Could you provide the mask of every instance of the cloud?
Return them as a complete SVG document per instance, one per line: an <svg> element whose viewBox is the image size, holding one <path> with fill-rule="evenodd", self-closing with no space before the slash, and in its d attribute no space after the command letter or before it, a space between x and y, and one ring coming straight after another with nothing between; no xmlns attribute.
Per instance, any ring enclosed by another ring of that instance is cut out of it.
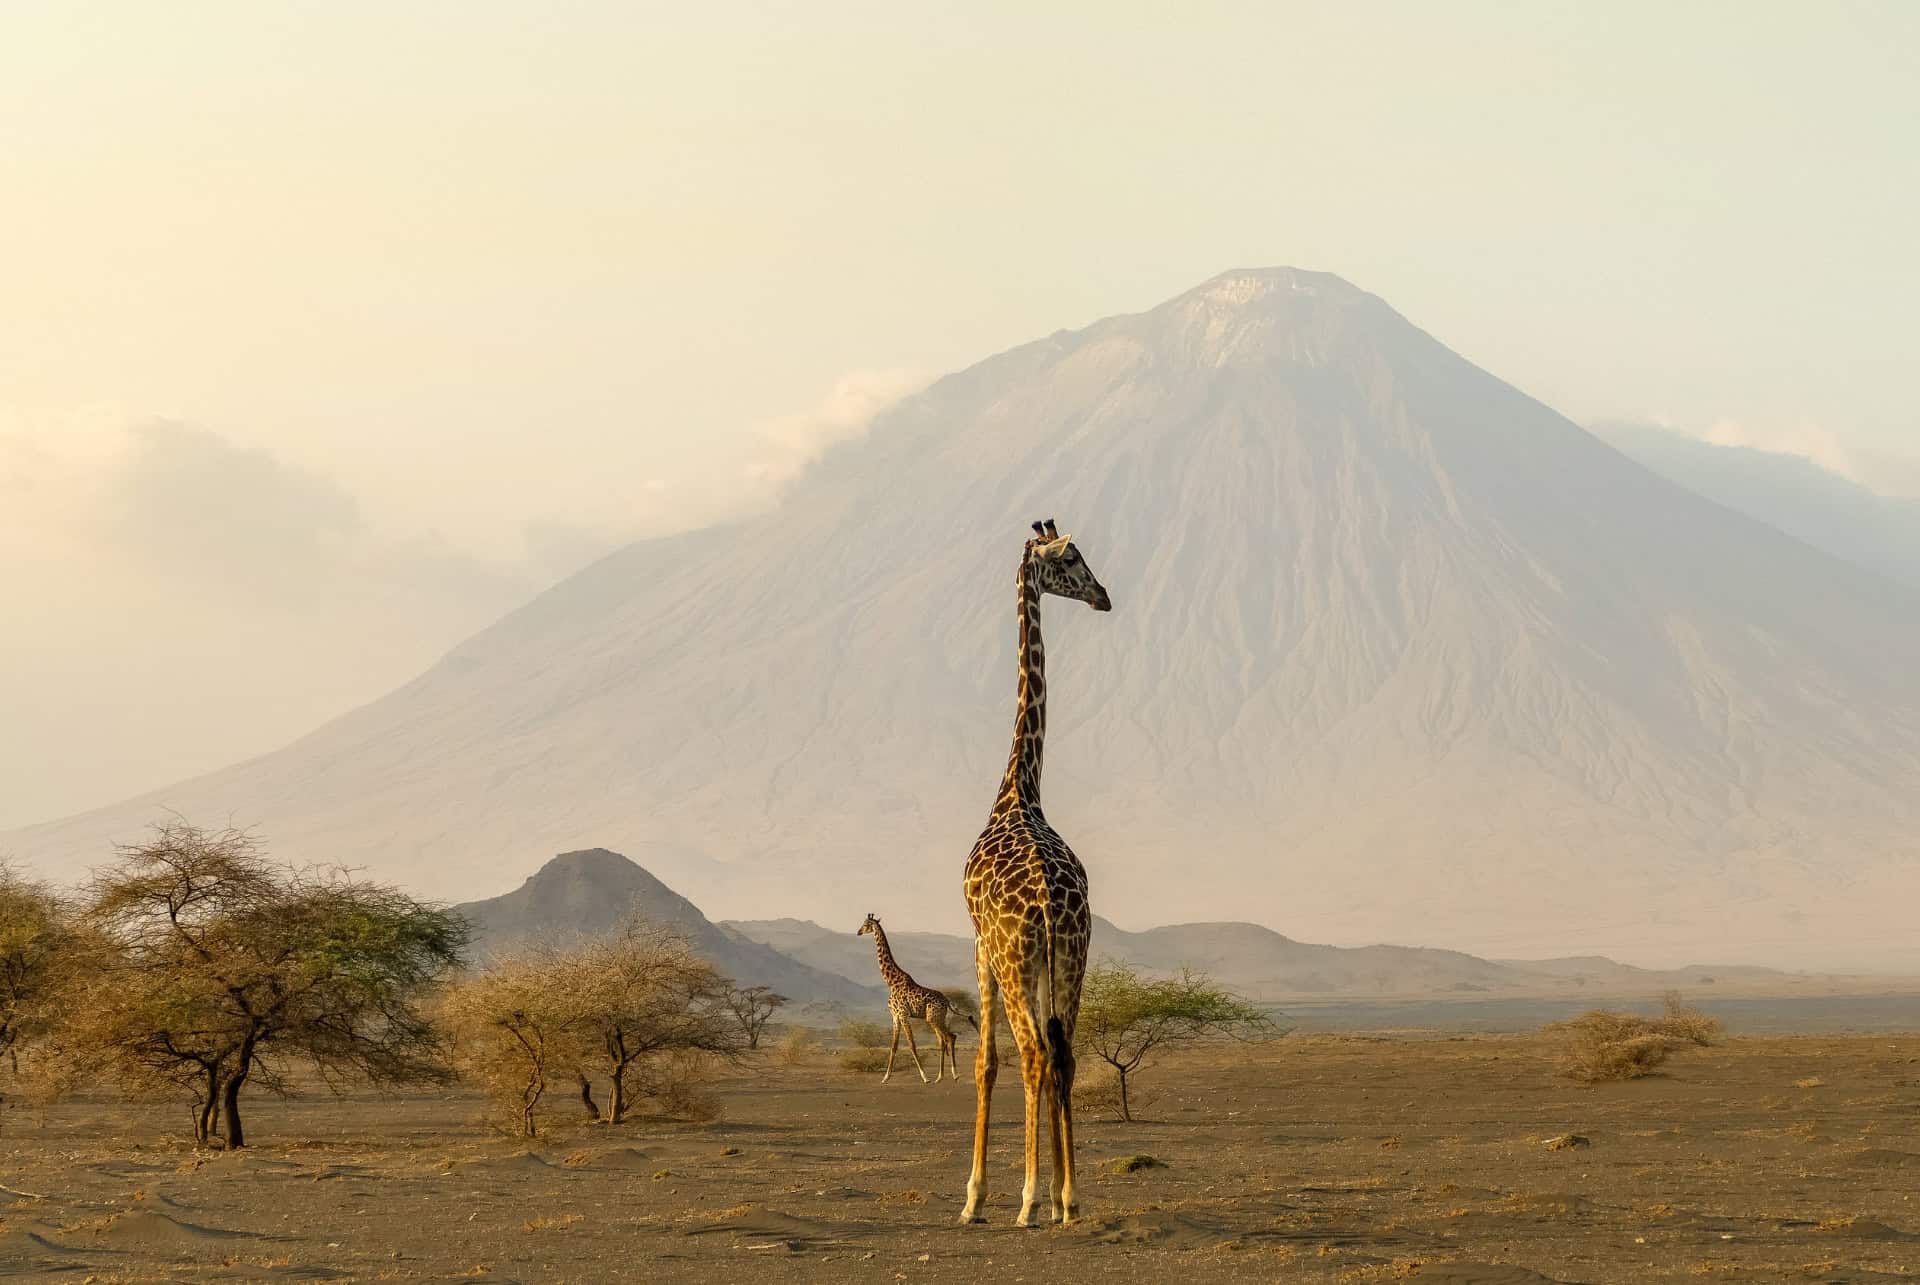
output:
<svg viewBox="0 0 1920 1285"><path fill-rule="evenodd" d="M1859 448L1823 426L1811 423L1761 425L1724 417L1702 427L1658 414L1649 414L1634 420L1616 421L1622 425L1643 424L1723 447L1746 449L1803 459L1824 470L1886 498L1920 497L1920 459L1886 452Z"/></svg>
<svg viewBox="0 0 1920 1285"><path fill-rule="evenodd" d="M1807 459L1830 472L1872 489L1873 482L1850 449L1830 431L1817 425L1801 424L1783 427L1758 427L1722 418L1695 435L1715 445L1746 448Z"/></svg>
<svg viewBox="0 0 1920 1285"><path fill-rule="evenodd" d="M131 420L112 408L39 420L0 410L0 583L8 587L9 628L0 631L0 704L11 720L0 742L0 829L40 821L139 792L267 750L417 675L448 648L560 578L631 540L701 526L767 506L835 444L854 439L923 380L898 371L869 371L841 377L816 407L758 425L743 458L692 476L644 480L549 511L501 511L494 528L459 546L424 528L402 499L376 512L363 495L286 455L190 424Z"/></svg>
<svg viewBox="0 0 1920 1285"><path fill-rule="evenodd" d="M779 493L835 445L864 435L876 418L904 398L926 386L926 377L900 370L855 371L840 377L820 403L805 412L774 418L756 427L755 448L745 471L751 485L763 499Z"/></svg>
<svg viewBox="0 0 1920 1285"><path fill-rule="evenodd" d="M459 638L489 623L546 583L539 567L488 563L423 532L396 534L380 531L348 489L277 454L186 425L66 421L25 425L17 419L0 424L0 581L9 591L7 630L0 631L0 709L8 710L8 735L0 738L0 828L44 819L153 787L275 746L417 674Z"/></svg>

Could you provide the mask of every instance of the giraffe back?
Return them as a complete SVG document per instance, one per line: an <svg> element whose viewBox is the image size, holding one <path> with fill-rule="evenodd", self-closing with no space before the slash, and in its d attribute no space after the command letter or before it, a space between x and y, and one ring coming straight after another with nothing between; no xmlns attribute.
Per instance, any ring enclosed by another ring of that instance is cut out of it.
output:
<svg viewBox="0 0 1920 1285"><path fill-rule="evenodd" d="M966 899L976 932L1003 990L1028 996L1036 1026L1057 1015L1071 1038L1090 944L1091 922L1086 871L1067 844L1037 811L1016 804L994 814L969 855L965 875ZM1029 990L1028 979L1045 983Z"/></svg>

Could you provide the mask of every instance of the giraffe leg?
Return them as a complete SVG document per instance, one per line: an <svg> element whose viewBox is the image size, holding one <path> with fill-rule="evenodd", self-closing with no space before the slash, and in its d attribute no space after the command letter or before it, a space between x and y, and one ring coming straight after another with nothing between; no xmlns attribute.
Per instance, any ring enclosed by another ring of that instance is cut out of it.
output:
<svg viewBox="0 0 1920 1285"><path fill-rule="evenodd" d="M1072 1223L1079 1213L1073 1178L1072 1092L1075 1072L1074 1058L1070 1045L1061 1059L1055 1063L1049 1081L1052 1122L1053 1161L1051 1193L1053 1216L1063 1224Z"/></svg>
<svg viewBox="0 0 1920 1285"><path fill-rule="evenodd" d="M910 1049L910 1054L924 1085L928 1082L924 1072L924 1067L918 1056L917 1047L917 1042L914 1035L911 1019L904 1019L899 1025L905 1029Z"/></svg>
<svg viewBox="0 0 1920 1285"><path fill-rule="evenodd" d="M1063 1143L1059 1108L1058 1087L1052 1076L1047 1075L1043 1106L1047 1116L1051 1149L1051 1165L1049 1175L1049 1199L1048 1222L1055 1223L1062 1221L1060 1211L1062 1206L1061 1193L1063 1171Z"/></svg>
<svg viewBox="0 0 1920 1285"><path fill-rule="evenodd" d="M1040 1047L1037 1033L1030 1029L1015 1032L1021 1046L1025 1117L1025 1177L1020 1212L1016 1221L1020 1227L1032 1226L1038 1180L1041 1101L1045 1092L1044 1050Z"/></svg>
<svg viewBox="0 0 1920 1285"><path fill-rule="evenodd" d="M890 1077L893 1067L899 1039L901 1022L895 1017L892 1029L892 1035L886 1071L883 1075L882 1084L886 1083ZM924 1080L924 1072L921 1076Z"/></svg>
<svg viewBox="0 0 1920 1285"><path fill-rule="evenodd" d="M954 1037L945 1020L945 1015L942 1011L930 1006L927 1012L926 1019L935 1036L939 1046L939 1065L934 1079L937 1084L945 1075L948 1060L953 1054ZM958 1077L957 1058L954 1063L953 1074L956 1081Z"/></svg>
<svg viewBox="0 0 1920 1285"><path fill-rule="evenodd" d="M998 988L983 945L977 944L976 954L980 999L981 1038L976 1057L976 1116L973 1155L966 1200L961 1217L962 1223L982 1223L986 1221L981 1211L986 1197L985 1174L991 1099L998 1063L994 1026L994 1017Z"/></svg>

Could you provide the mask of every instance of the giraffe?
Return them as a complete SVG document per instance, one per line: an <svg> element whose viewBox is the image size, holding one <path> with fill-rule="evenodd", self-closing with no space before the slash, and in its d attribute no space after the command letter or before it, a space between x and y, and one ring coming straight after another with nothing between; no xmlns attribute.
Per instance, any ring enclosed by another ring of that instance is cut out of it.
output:
<svg viewBox="0 0 1920 1285"><path fill-rule="evenodd" d="M889 993L889 1007L892 1023L892 1036L887 1067L882 1084L890 1078L902 1028L906 1031L910 1052L923 1083L927 1082L917 1051L910 1020L917 1018L924 1020L934 1032L940 1047L940 1061L934 1082L942 1080L951 1061L954 1081L958 1081L957 1040L947 1021L951 1001L938 991L919 985L895 960L877 915L868 914L857 935L874 935L878 964ZM971 1015L961 1014L972 1021Z"/></svg>
<svg viewBox="0 0 1920 1285"><path fill-rule="evenodd" d="M996 1002L1004 995L1006 1016L1021 1058L1025 1104L1025 1179L1018 1225L1031 1225L1035 1203L1041 1104L1046 1101L1051 1129L1050 1221L1071 1222L1077 1214L1074 1185L1071 1101L1075 1063L1071 1045L1092 928L1085 869L1042 814L1040 788L1046 697L1039 605L1048 592L1108 612L1112 602L1069 537L1059 535L1051 519L1033 524L1034 537L1026 542L1018 571L1018 696L1012 751L987 825L972 849L965 868L965 896L976 933L980 1042L976 1063L976 1117L972 1165L962 1223L984 1222L985 1168L991 1095L998 1064L994 1027Z"/></svg>

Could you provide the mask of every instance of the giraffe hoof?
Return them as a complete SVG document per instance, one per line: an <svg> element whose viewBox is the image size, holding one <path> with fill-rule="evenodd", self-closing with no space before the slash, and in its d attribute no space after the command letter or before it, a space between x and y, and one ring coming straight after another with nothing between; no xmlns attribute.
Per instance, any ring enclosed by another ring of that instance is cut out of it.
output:
<svg viewBox="0 0 1920 1285"><path fill-rule="evenodd" d="M984 1215L970 1210L963 1210L958 1221L963 1225L983 1225L988 1221Z"/></svg>

